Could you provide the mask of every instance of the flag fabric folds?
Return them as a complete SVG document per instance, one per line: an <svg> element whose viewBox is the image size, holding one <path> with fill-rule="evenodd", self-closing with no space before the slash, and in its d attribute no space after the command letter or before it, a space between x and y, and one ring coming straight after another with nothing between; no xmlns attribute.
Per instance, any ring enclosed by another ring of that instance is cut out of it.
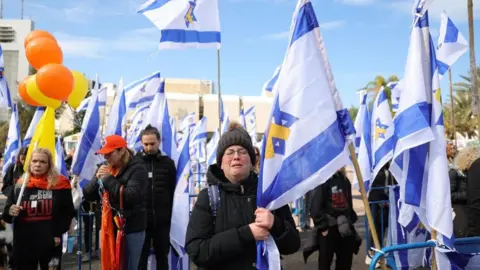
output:
<svg viewBox="0 0 480 270"><path fill-rule="evenodd" d="M220 48L221 38L218 4L217 0L149 0L141 6L137 12L144 15L148 19L160 30L161 34L159 49L201 48Z"/></svg>
<svg viewBox="0 0 480 270"><path fill-rule="evenodd" d="M314 10L309 0L299 0L293 16L289 44L274 90L275 96L268 128L264 134L257 199L257 206L273 210L297 199L324 182L339 169L350 163L347 148L347 138L354 134L354 127L347 110L344 108L335 85ZM257 251L257 269L280 269L280 262L278 250L273 239L269 237L265 242L258 242Z"/></svg>
<svg viewBox="0 0 480 270"><path fill-rule="evenodd" d="M13 104L12 112L9 124L9 127L7 135L7 140L5 146L5 150L3 158L4 158L4 164L2 170L2 175L5 175L7 171L9 166L16 163L16 159L21 148L21 142L20 125L18 111L18 104Z"/></svg>

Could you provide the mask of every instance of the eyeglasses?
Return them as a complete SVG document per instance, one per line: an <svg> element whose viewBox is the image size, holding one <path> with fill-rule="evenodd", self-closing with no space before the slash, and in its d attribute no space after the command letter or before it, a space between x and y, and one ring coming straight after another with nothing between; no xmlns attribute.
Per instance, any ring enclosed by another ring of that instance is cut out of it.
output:
<svg viewBox="0 0 480 270"><path fill-rule="evenodd" d="M248 154L247 150L243 149L228 149L225 151L225 155L228 156L234 156L236 152L239 156L243 156L248 155Z"/></svg>

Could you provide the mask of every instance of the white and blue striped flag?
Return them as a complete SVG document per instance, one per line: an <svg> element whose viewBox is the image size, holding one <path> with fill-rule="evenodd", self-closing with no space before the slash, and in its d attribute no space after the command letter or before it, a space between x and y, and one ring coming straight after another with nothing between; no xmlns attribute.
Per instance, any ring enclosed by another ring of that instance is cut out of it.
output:
<svg viewBox="0 0 480 270"><path fill-rule="evenodd" d="M94 88L91 91L92 95L94 90L98 92L98 100L100 108L104 107L106 106L107 94L107 88L105 87L100 87L99 77L97 73L96 75ZM83 111L87 109L92 96L85 98L75 110L77 113Z"/></svg>
<svg viewBox="0 0 480 270"><path fill-rule="evenodd" d="M475 270L480 269L480 255L478 251L478 244L477 242L473 251L469 252L467 250L463 251L454 251L437 247L435 253L437 265L439 266L439 269L464 270Z"/></svg>
<svg viewBox="0 0 480 270"><path fill-rule="evenodd" d="M163 78L158 86L157 91L152 102L144 120L142 123L141 131L149 124L159 130L161 135L161 139L160 150L168 156L177 164L178 160L178 151L174 136L170 122L170 118L169 114L168 109L167 99L165 95L165 82ZM136 140L135 151L141 149L141 138L139 135Z"/></svg>
<svg viewBox="0 0 480 270"><path fill-rule="evenodd" d="M135 149L135 145L136 141L142 130L141 129L143 125L143 120L145 117L150 107L150 105L148 104L135 110L132 117L130 121L130 126L127 133L127 143L130 149Z"/></svg>
<svg viewBox="0 0 480 270"><path fill-rule="evenodd" d="M170 241L176 252L171 256L179 255L177 258L171 261L170 269L175 270L188 270L190 264L188 256L185 249L185 237L190 215L190 200L189 183L191 175L191 169L189 149L190 147L190 134L187 128L185 136L180 147L177 169L176 181L177 181L174 194L173 207L174 210L171 218Z"/></svg>
<svg viewBox="0 0 480 270"><path fill-rule="evenodd" d="M368 108L367 99L368 95L367 91L361 91L360 93L361 101L358 113L357 114L355 122L355 131L356 129L355 140L356 152L359 166L362 177L363 177L365 190L368 192L373 181L372 174L372 139L371 128L372 126L371 113ZM356 173L354 173L353 185L356 189L360 190L358 179Z"/></svg>
<svg viewBox="0 0 480 270"><path fill-rule="evenodd" d="M35 131L38 125L40 120L44 113L46 108L44 107L37 107L37 108L33 116L27 131L24 138L23 142L22 147L28 147L30 144Z"/></svg>
<svg viewBox="0 0 480 270"><path fill-rule="evenodd" d="M448 16L444 10L441 15L441 19L440 32L438 40L437 52L436 53L437 65L440 81L446 73L451 67L463 54L467 52L468 48L468 42L453 23L451 19Z"/></svg>
<svg viewBox="0 0 480 270"><path fill-rule="evenodd" d="M4 76L4 60L2 47L0 44L0 107L8 108L12 108L13 105L10 90L8 86L8 82Z"/></svg>
<svg viewBox="0 0 480 270"><path fill-rule="evenodd" d="M125 86L125 90L126 102L127 110L134 110L143 107L152 103L156 93L160 86L162 80L160 76L160 71L155 73L137 81Z"/></svg>
<svg viewBox="0 0 480 270"><path fill-rule="evenodd" d="M69 177L69 175L65 161L64 156L64 149L60 137L58 137L56 142L55 151L55 159L56 167L59 173L64 176L67 177Z"/></svg>
<svg viewBox="0 0 480 270"><path fill-rule="evenodd" d="M75 150L74 157L72 162L71 173L78 176L82 180L78 181L82 189L94 175L97 169L97 165L104 161L103 156L94 154L102 147L101 134L100 104L99 100L101 95L100 90L94 89L83 120L81 129L81 133L78 144Z"/></svg>
<svg viewBox="0 0 480 270"><path fill-rule="evenodd" d="M289 44L276 85L274 89L275 96L270 117L271 121L264 135L262 150L257 201L257 206L275 210L294 201L312 189L328 180L336 171L350 163L347 148L348 141L346 137L354 134L354 128L348 112L343 106L334 84L318 22L310 0L299 0L292 21ZM265 242L258 242L257 253L257 269L280 269L280 262L279 253L273 238L269 237Z"/></svg>
<svg viewBox="0 0 480 270"><path fill-rule="evenodd" d="M221 44L221 37L218 4L218 0L149 0L141 6L137 12L142 14L148 18L161 32L159 49L203 48L215 48L219 49Z"/></svg>
<svg viewBox="0 0 480 270"><path fill-rule="evenodd" d="M191 152L192 156L198 161L202 162L206 162L206 146L208 133L207 132L207 118L203 116L197 124L191 136L191 149L193 149Z"/></svg>
<svg viewBox="0 0 480 270"><path fill-rule="evenodd" d="M405 244L418 243L424 242L430 239L430 233L417 222L413 227L406 231L401 224L398 223L399 209L399 201L400 195L398 186L393 186L389 188L389 207L388 244L390 246ZM392 253L394 258L396 269L411 270L421 267L428 267L429 265L431 254L431 248L426 249L409 249L396 251Z"/></svg>
<svg viewBox="0 0 480 270"><path fill-rule="evenodd" d="M7 140L5 146L5 150L3 158L4 158L4 163L2 173L4 176L8 168L11 164L15 164L17 156L21 148L21 144L20 125L18 111L18 105L14 102L12 109L7 137Z"/></svg>
<svg viewBox="0 0 480 270"><path fill-rule="evenodd" d="M416 215L429 231L434 228L437 232L437 240L442 244L453 246L453 227L450 194L450 182L448 176L448 163L446 157L441 94L436 63L435 52L429 29L428 12L424 11L423 1L419 0L414 7L417 12L425 14L417 20L412 30L409 50L403 83L403 87L398 111L394 119L396 141L393 159L395 164L391 171L400 186L400 198L402 205L400 210L399 221L405 227L410 224Z"/></svg>
<svg viewBox="0 0 480 270"><path fill-rule="evenodd" d="M253 146L258 144L257 137L256 117L256 115L255 106L251 106L245 113L245 115L246 129L252 139Z"/></svg>
<svg viewBox="0 0 480 270"><path fill-rule="evenodd" d="M388 89L389 87L391 91L391 98L392 110L393 112L397 112L399 104L401 94L402 82L401 80L397 82L389 82L387 85Z"/></svg>
<svg viewBox="0 0 480 270"><path fill-rule="evenodd" d="M273 89L278 79L279 74L281 69L281 65L279 65L275 70L273 74L272 78L271 78L264 84L263 89L264 92L273 92Z"/></svg>
<svg viewBox="0 0 480 270"><path fill-rule="evenodd" d="M179 141L184 137L186 137L187 136L183 134L189 133L192 134L194 129L195 129L196 124L195 117L195 112L192 112L185 116L180 123L180 125L179 132L180 130L181 134L179 134Z"/></svg>
<svg viewBox="0 0 480 270"><path fill-rule="evenodd" d="M245 114L243 106L240 108L239 121L242 127L246 130L247 128L246 120L245 118Z"/></svg>
<svg viewBox="0 0 480 270"><path fill-rule="evenodd" d="M371 179L374 180L381 169L392 159L393 155L394 142L395 138L394 135L395 131L392 116L385 89L382 87L375 98L372 109L371 118L371 148L372 174Z"/></svg>
<svg viewBox="0 0 480 270"><path fill-rule="evenodd" d="M212 137L208 143L206 149L207 147L207 167L211 165L216 163L216 154L218 145L220 138L219 130L217 129L216 129L213 136ZM222 136L228 130L228 126L230 122L229 117L227 112L225 112L223 104L223 100L221 97L219 101L220 103L220 120L221 124L220 128Z"/></svg>
<svg viewBox="0 0 480 270"><path fill-rule="evenodd" d="M114 101L111 107L106 125L104 132L104 136L114 135L118 135L124 138L126 137L126 132L125 130L127 114L126 101L125 92L123 84L123 76L119 82L117 88Z"/></svg>

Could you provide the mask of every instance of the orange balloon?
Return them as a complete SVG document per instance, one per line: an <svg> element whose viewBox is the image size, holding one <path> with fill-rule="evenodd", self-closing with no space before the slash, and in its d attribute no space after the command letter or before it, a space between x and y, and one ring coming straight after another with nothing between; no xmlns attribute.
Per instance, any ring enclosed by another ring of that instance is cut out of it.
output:
<svg viewBox="0 0 480 270"><path fill-rule="evenodd" d="M27 76L24 80L19 83L18 88L18 92L23 101L28 104L32 106L39 106L41 105L36 102L28 95L26 85L26 81L32 76Z"/></svg>
<svg viewBox="0 0 480 270"><path fill-rule="evenodd" d="M56 42L48 38L42 38L37 38L29 42L26 48L26 56L31 66L38 70L45 65L51 63L62 64L63 60L63 55L62 51L59 46Z"/></svg>
<svg viewBox="0 0 480 270"><path fill-rule="evenodd" d="M58 43L57 42L54 36L48 32L44 30L33 30L35 31L31 31L26 37L24 41L24 47L25 49L30 42L31 41L37 38L48 38L56 42L54 43Z"/></svg>
<svg viewBox="0 0 480 270"><path fill-rule="evenodd" d="M70 70L64 66L60 64L48 64L39 69L36 75L36 82L41 92L46 96L53 99L64 101L66 101L72 92L74 84L74 78Z"/></svg>

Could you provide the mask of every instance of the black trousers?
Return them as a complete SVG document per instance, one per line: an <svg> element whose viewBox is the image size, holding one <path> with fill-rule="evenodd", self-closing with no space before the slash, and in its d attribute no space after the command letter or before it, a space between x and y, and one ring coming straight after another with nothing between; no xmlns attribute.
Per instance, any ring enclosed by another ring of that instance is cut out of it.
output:
<svg viewBox="0 0 480 270"><path fill-rule="evenodd" d="M339 232L337 226L333 227L330 227L327 235L325 236L320 232L318 233L319 241L319 246L318 269L321 270L330 270L334 255L336 256L335 269L338 270L349 270L352 268L352 264L354 251L355 239L353 235L352 236L342 237Z"/></svg>
<svg viewBox="0 0 480 270"><path fill-rule="evenodd" d="M150 227L146 229L145 240L142 251L139 264L139 270L147 270L148 260L150 254L150 250L153 241L153 245L156 261L156 270L169 270L168 261L168 256L170 245L170 227L158 228L154 228Z"/></svg>
<svg viewBox="0 0 480 270"><path fill-rule="evenodd" d="M97 211L96 211L94 215L90 216L82 216L83 221L84 235L84 242L85 252L89 254L90 251L95 251L99 250L99 234L101 226L101 212ZM95 245L93 250L92 249L92 242L95 238ZM89 224L89 217L91 220L91 224ZM93 227L93 226L95 223L95 231ZM90 239L90 235L91 233L91 237Z"/></svg>
<svg viewBox="0 0 480 270"><path fill-rule="evenodd" d="M37 270L39 266L41 270L48 270L49 268L49 263L51 259L51 258L40 260L27 260L18 258L18 259L15 263L16 268L14 269L17 270ZM60 261L59 266L55 269L60 270L61 268L61 258Z"/></svg>

